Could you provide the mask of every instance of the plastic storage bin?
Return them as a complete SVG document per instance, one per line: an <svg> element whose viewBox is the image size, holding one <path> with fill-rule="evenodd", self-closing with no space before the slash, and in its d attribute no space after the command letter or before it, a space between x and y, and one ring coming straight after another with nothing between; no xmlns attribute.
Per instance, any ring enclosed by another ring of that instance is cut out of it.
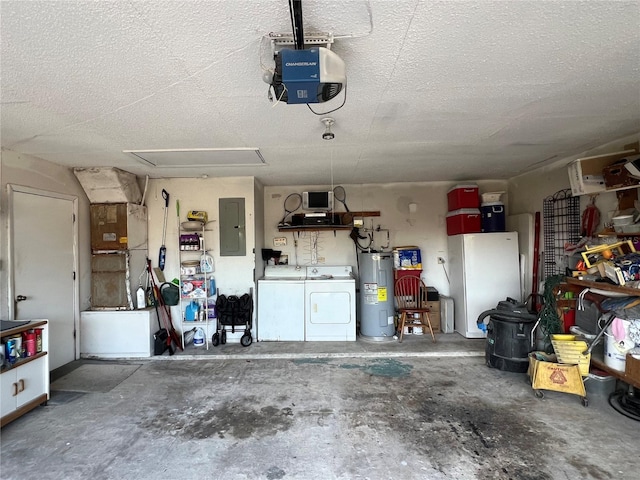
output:
<svg viewBox="0 0 640 480"><path fill-rule="evenodd" d="M496 232L502 232L506 231L506 217L504 205L502 202L488 202L481 204L480 208L482 216L482 231L487 233Z"/></svg>
<svg viewBox="0 0 640 480"><path fill-rule="evenodd" d="M592 370L584 380L585 389L587 393L601 396L607 398L615 390L616 384L616 378L603 371L597 370Z"/></svg>
<svg viewBox="0 0 640 480"><path fill-rule="evenodd" d="M453 298L441 295L440 296L440 310L441 322L440 320L441 331L444 333L454 333L454 305Z"/></svg>
<svg viewBox="0 0 640 480"><path fill-rule="evenodd" d="M476 209L480 206L478 185L472 184L466 184L464 185L457 185L449 190L447 193L448 207L449 212L467 208Z"/></svg>
<svg viewBox="0 0 640 480"><path fill-rule="evenodd" d="M449 236L467 233L480 233L482 228L481 221L481 213L479 209L460 209L448 213L446 217L447 233Z"/></svg>

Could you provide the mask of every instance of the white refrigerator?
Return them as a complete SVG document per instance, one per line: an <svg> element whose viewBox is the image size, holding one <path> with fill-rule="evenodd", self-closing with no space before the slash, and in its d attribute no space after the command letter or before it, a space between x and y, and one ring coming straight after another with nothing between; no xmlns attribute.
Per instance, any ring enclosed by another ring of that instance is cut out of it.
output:
<svg viewBox="0 0 640 480"><path fill-rule="evenodd" d="M448 255L450 274L450 295L454 300L454 323L456 331L467 338L484 338L487 334L478 328L477 319L483 311L496 308L498 302L509 297L521 302L520 269L517 232L502 232L498 233L485 233L463 234L448 237Z"/></svg>

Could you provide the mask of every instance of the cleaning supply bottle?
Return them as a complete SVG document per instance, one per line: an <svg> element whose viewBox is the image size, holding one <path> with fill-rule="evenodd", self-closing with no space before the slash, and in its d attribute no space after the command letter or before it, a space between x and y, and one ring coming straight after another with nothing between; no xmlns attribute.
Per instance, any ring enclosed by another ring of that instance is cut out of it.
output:
<svg viewBox="0 0 640 480"><path fill-rule="evenodd" d="M146 306L146 296L145 291L141 284L140 284L136 292L136 295L137 309L144 309Z"/></svg>
<svg viewBox="0 0 640 480"><path fill-rule="evenodd" d="M205 337L204 330L201 328L197 328L193 338L193 343L194 347L204 346Z"/></svg>
<svg viewBox="0 0 640 480"><path fill-rule="evenodd" d="M196 301L192 301L189 305L186 306L185 311L185 321L195 321L197 318L199 307L198 303Z"/></svg>

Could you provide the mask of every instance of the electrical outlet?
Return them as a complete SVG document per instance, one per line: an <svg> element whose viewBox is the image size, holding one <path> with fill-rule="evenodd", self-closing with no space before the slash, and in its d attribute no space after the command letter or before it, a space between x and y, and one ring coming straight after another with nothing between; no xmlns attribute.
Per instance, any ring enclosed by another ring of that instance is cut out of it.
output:
<svg viewBox="0 0 640 480"><path fill-rule="evenodd" d="M273 239L273 243L275 247L277 247L286 246L287 242L287 241L286 237L277 237Z"/></svg>
<svg viewBox="0 0 640 480"><path fill-rule="evenodd" d="M438 264L445 264L445 259L443 257L439 257L437 258Z"/></svg>

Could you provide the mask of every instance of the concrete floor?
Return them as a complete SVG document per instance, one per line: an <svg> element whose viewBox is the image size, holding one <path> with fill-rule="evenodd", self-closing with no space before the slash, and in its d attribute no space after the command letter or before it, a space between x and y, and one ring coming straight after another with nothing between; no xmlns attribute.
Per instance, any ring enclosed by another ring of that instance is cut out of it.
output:
<svg viewBox="0 0 640 480"><path fill-rule="evenodd" d="M245 348L233 343L205 351L189 352L147 360L77 361L55 372L50 401L1 429L1 478L6 479L223 479L587 479L638 479L640 474L637 445L640 440L640 425L610 408L605 397L590 395L590 405L584 409L578 396L547 391L543 400L535 397L525 375L487 368L483 359L484 340L466 340L456 334L440 335L435 345L426 337L409 337L404 343L372 344L367 342L287 344L260 342Z"/></svg>

